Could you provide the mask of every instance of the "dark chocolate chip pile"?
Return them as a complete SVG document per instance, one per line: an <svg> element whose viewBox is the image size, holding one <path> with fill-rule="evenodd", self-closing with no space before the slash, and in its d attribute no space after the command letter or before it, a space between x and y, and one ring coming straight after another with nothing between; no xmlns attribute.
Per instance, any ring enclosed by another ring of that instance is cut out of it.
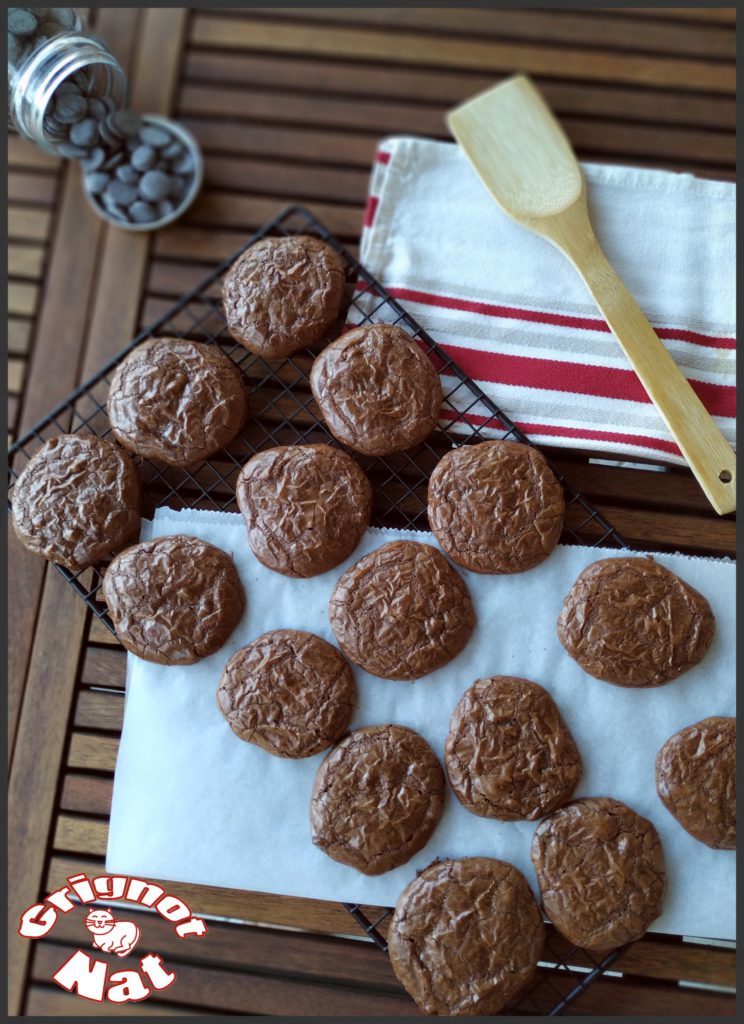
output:
<svg viewBox="0 0 744 1024"><path fill-rule="evenodd" d="M105 92L105 87L94 66L81 70L64 80L55 90L44 117L44 133L60 155L80 161L84 172L86 190L110 216L123 223L144 224L156 222L170 215L182 204L192 185L195 171L193 155L183 141L165 127L148 123L147 118L120 108ZM9 11L8 24L9 62L17 68L51 38L75 27L74 17L69 9L34 9L18 8Z"/></svg>

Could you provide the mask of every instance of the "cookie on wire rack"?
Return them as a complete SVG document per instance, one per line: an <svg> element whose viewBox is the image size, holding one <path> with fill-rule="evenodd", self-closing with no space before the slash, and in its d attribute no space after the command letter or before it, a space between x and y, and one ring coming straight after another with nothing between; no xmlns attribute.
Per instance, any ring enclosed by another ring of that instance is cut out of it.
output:
<svg viewBox="0 0 744 1024"><path fill-rule="evenodd" d="M233 338L250 351L268 359L284 358L321 340L338 318L343 296L345 280L343 260L331 245L309 235L295 235L286 237L267 237L253 244L237 258L225 277L223 288L223 303L227 326Z"/></svg>
<svg viewBox="0 0 744 1024"><path fill-rule="evenodd" d="M136 538L140 527L141 487L137 470L129 454L117 445L93 435L76 433L60 435L47 440L25 466L13 487L11 520L18 538L30 550L75 572L97 564Z"/></svg>
<svg viewBox="0 0 744 1024"><path fill-rule="evenodd" d="M118 366L111 381L107 409L114 436L123 446L145 458L158 460L174 466L190 466L209 457L227 446L244 426L249 414L248 401L240 369L217 345L174 338L153 338L144 342L129 353Z"/></svg>

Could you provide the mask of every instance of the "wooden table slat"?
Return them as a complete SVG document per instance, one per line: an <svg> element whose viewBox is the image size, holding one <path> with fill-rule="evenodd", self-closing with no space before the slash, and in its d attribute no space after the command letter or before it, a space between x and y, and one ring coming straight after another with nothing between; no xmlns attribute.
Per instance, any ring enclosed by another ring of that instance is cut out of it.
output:
<svg viewBox="0 0 744 1024"><path fill-rule="evenodd" d="M256 8L244 12L252 18L286 19L290 21L341 25L382 27L399 32L401 28L414 29L421 34L491 38L499 40L534 41L543 46L590 46L598 52L617 50L691 56L727 60L735 60L735 39L729 28L711 24L671 24L667 21L644 23L595 8L579 12L559 8L550 10L533 10L527 19L520 10L472 8L442 8L435 11L427 8L381 8L366 6L361 8L341 7L278 7ZM233 19L237 12L228 8L209 11Z"/></svg>
<svg viewBox="0 0 744 1024"><path fill-rule="evenodd" d="M735 951L682 942L652 933L633 945L612 968L617 971L638 977L660 980L684 980L688 982L728 986L735 985ZM277 936L274 942L256 945L246 927L214 923L210 924L210 941L200 948L206 962L242 964L247 969L270 968L273 962L288 968L296 956L295 969L302 974L302 956L308 945L303 936ZM105 822L66 814L59 817L55 846L60 854L77 853L102 857L105 851ZM377 983L395 983L387 960L374 946L354 945L344 962L335 964L334 972L350 980L350 972L356 973L356 980ZM147 936L157 936L157 951L178 958L188 952L169 926L153 915L145 915ZM590 966L592 962L583 954L572 954L572 945L550 928L550 952L545 952L543 960L559 953L577 966ZM81 930L79 919L71 915L60 920L54 931L55 940L74 939ZM335 940L328 940L329 955L334 946ZM280 954L283 941L286 954Z"/></svg>
<svg viewBox="0 0 744 1024"><path fill-rule="evenodd" d="M38 285L23 281L16 281L10 280L8 288L8 310L10 315L34 317L36 310L39 293Z"/></svg>
<svg viewBox="0 0 744 1024"><path fill-rule="evenodd" d="M72 1016L76 1017L95 1016L100 1019L102 1011L100 1004L76 998L55 985L32 984L29 987L24 1011L25 1015L37 1018L63 1016ZM149 1017L154 1016L203 1016L204 1011L160 1002L154 1003L149 1000L141 1003L107 1004L105 1011L106 1017L115 1016Z"/></svg>
<svg viewBox="0 0 744 1024"><path fill-rule="evenodd" d="M36 280L40 278L44 262L45 248L42 244L16 244L10 243L8 247L8 269L10 278L28 278Z"/></svg>
<svg viewBox="0 0 744 1024"><path fill-rule="evenodd" d="M727 7L689 7L677 8L667 7L645 8L629 7L616 9L607 7L607 10L630 17L652 18L661 20L672 19L687 21L720 23L732 26L736 23L736 7L731 6Z"/></svg>
<svg viewBox="0 0 744 1024"><path fill-rule="evenodd" d="M8 214L8 238L13 241L42 241L46 239L51 225L51 215L48 210L16 204L10 204Z"/></svg>
<svg viewBox="0 0 744 1024"><path fill-rule="evenodd" d="M8 132L8 161L10 169L45 170L58 170L64 161L36 145L14 132Z"/></svg>
<svg viewBox="0 0 744 1024"><path fill-rule="evenodd" d="M59 810L106 816L110 814L113 786L113 776L87 774L83 772L72 772L68 770L64 777L60 799Z"/></svg>
<svg viewBox="0 0 744 1024"><path fill-rule="evenodd" d="M376 1014L394 1016L421 1016L423 1011L412 1005L407 993L310 981L279 973L263 974L244 970L229 970L191 963L176 963L178 997L190 1005L225 1011L267 1015L372 1016ZM731 999L721 994L694 989L681 989L668 984L630 980L604 979L604 994L595 985L587 989L572 1007L572 1015L595 1014L604 997L610 996L618 1012L633 1014L665 1014L673 1004L681 1014L698 1016L717 1015L733 1015L734 1005ZM33 952L32 977L34 981L45 981L77 947L37 941ZM581 976L567 975L553 981L557 991L567 993ZM533 998L541 1010L547 1010L555 996L539 989ZM150 999L159 1002L160 993L153 992Z"/></svg>
<svg viewBox="0 0 744 1024"><path fill-rule="evenodd" d="M27 318L19 318L10 316L8 322L8 347L10 355L26 355L29 351L32 328L32 322Z"/></svg>
<svg viewBox="0 0 744 1024"><path fill-rule="evenodd" d="M266 1015L373 1016L421 1016L422 1012L412 1005L410 998L405 992L384 992L298 980L291 976L254 974L243 971L224 970L188 963L180 963L177 967L177 990L179 999L192 1006L202 1006L205 1010ZM75 949L67 947L41 941L35 947L32 968L33 980L45 981ZM158 1003L161 993L153 991L148 1002ZM173 996L167 989L163 995L167 1002Z"/></svg>
<svg viewBox="0 0 744 1024"><path fill-rule="evenodd" d="M398 133L410 134L412 125L416 125L416 132L444 139L451 138L443 118L445 110L425 104L362 100L313 95L282 94L266 90L199 84L182 88L179 111L186 117L225 116L251 121L344 128L354 132L373 132L379 135ZM735 137L733 133L639 124L628 125L585 116L576 120L569 115L561 118L562 124L580 156L584 150L596 153L633 155L649 158L680 159L693 151L699 164L730 165L735 164Z"/></svg>
<svg viewBox="0 0 744 1024"><path fill-rule="evenodd" d="M237 919L247 923L257 923L303 929L324 934L360 936L361 930L340 903L330 902L196 885L167 881L167 891L186 900L194 913L221 918ZM51 891L64 884L69 875L86 872L91 878L103 871L103 862L101 858L56 855L51 858L45 883L47 890ZM372 921L380 914L379 908L366 908Z"/></svg>
<svg viewBox="0 0 744 1024"><path fill-rule="evenodd" d="M57 185L57 177L56 168L50 168L50 170L37 173L31 172L27 169L21 170L10 170L8 174L8 199L12 202L27 203L44 207L51 206L55 200Z"/></svg>
<svg viewBox="0 0 744 1024"><path fill-rule="evenodd" d="M335 59L331 62L306 59L303 55L219 52L193 46L185 54L184 81L190 84L221 84L245 87L248 96L256 87L287 93L300 92L379 101L395 100L407 103L454 105L494 84L494 74L470 70L428 69L368 65L361 76L356 61ZM661 126L672 125L735 130L736 104L734 97L704 94L690 94L654 88L597 83L590 90L582 82L561 82L537 73L534 77L546 99L559 117L588 115L594 118L627 122L648 122Z"/></svg>
<svg viewBox="0 0 744 1024"><path fill-rule="evenodd" d="M357 30L332 26L310 26L254 17L218 17L200 12L194 19L192 43L229 50L242 49L265 52L311 54L319 58L352 58L361 63L368 60L386 63L486 70L494 74L511 73L515 67L526 72L538 71L559 78L581 78L590 82L598 81L657 86L687 91L703 90L731 95L735 89L734 67L708 60L605 53L566 47L548 48L525 44L451 38L446 47L433 47L430 39L415 32L397 31L393 33L371 29Z"/></svg>

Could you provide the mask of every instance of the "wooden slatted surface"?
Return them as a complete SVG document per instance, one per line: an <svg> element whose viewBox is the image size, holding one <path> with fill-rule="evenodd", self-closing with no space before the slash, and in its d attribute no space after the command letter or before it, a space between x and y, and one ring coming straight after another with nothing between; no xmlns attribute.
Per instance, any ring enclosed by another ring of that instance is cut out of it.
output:
<svg viewBox="0 0 744 1024"><path fill-rule="evenodd" d="M446 137L442 115L448 107L514 70L532 72L565 126L581 158L678 169L727 180L734 178L734 11L728 8L579 11L369 8L232 10L100 9L95 24L129 72L132 104L137 110L173 112L196 133L206 157L205 191L184 221L152 238L113 231L92 216L81 194L76 170L11 137L9 188L9 401L11 430L24 430L167 307L287 202L302 201L353 248L358 238L371 158L381 135L400 132ZM74 872L102 870L118 738L123 714L124 653L59 576L22 551L11 538L10 724L11 780L11 917ZM181 943L154 916L141 914L149 940L178 971L178 984L157 999L126 1008L134 1015L217 1013L356 1015L415 1013L382 955L365 940L341 905L202 887L170 885L210 919L210 935L199 948ZM555 453L561 467L631 541L716 555L734 553L734 521L713 516L688 471L659 472L598 464L577 452ZM733 951L654 935L634 945L614 968L623 975L598 982L574 1005L576 1014L730 1015L734 1001L723 989L733 986ZM11 932L10 1010L35 1015L75 1015L98 1011L49 982L54 969L83 937L80 915L71 915L44 942L22 942Z"/></svg>

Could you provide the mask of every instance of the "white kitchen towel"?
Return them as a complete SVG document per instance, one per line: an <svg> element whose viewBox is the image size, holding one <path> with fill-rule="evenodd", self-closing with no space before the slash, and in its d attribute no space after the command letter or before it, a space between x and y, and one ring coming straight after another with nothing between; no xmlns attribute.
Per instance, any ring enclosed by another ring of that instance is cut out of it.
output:
<svg viewBox="0 0 744 1024"><path fill-rule="evenodd" d="M443 816L427 846L405 865L373 878L330 859L311 843L308 810L313 779L324 754L296 761L277 758L235 736L218 710L215 697L222 669L233 652L270 628L304 628L336 643L327 616L328 599L341 571L364 554L395 538L435 543L430 533L370 529L348 562L317 578L291 579L265 569L248 550L243 519L237 514L159 509L153 522L143 522L143 538L182 532L201 537L232 553L245 588L248 611L222 650L192 666L158 666L129 655L124 725L117 760L106 864L108 872L337 901L390 906L417 872L437 857L494 856L513 862L537 890L528 850L536 823L490 821L467 812L448 789ZM674 555L657 555L658 561L679 574L708 597L717 620L716 638L702 663L671 684L648 690L623 689L588 677L561 647L554 628L564 597L580 571L594 559L621 553L561 545L539 568L526 573L497 577L462 572L474 601L478 623L469 644L451 664L413 683L381 680L355 668L359 699L351 727L396 722L418 730L442 759L451 713L464 690L478 678L499 673L529 678L546 687L555 698L581 752L585 769L576 796L610 795L624 801L656 824L664 847L668 880L664 911L651 930L728 939L734 938L735 851L711 850L688 835L662 806L654 786L655 753L672 733L706 716L735 714L734 651L734 563Z"/></svg>
<svg viewBox="0 0 744 1024"><path fill-rule="evenodd" d="M382 141L373 170L361 246L361 261L445 350L535 442L683 463L682 456L572 265L551 244L514 223L497 206L456 144L400 136ZM729 441L735 442L735 186L730 183L698 179L691 175L607 165L584 164L591 218L603 249ZM464 417L472 424L483 425L489 411L475 406ZM473 397L463 388L451 400L460 412L469 407ZM356 300L365 312L373 311L379 300L367 293ZM461 418L452 429L468 430ZM352 306L351 323L360 319Z"/></svg>

